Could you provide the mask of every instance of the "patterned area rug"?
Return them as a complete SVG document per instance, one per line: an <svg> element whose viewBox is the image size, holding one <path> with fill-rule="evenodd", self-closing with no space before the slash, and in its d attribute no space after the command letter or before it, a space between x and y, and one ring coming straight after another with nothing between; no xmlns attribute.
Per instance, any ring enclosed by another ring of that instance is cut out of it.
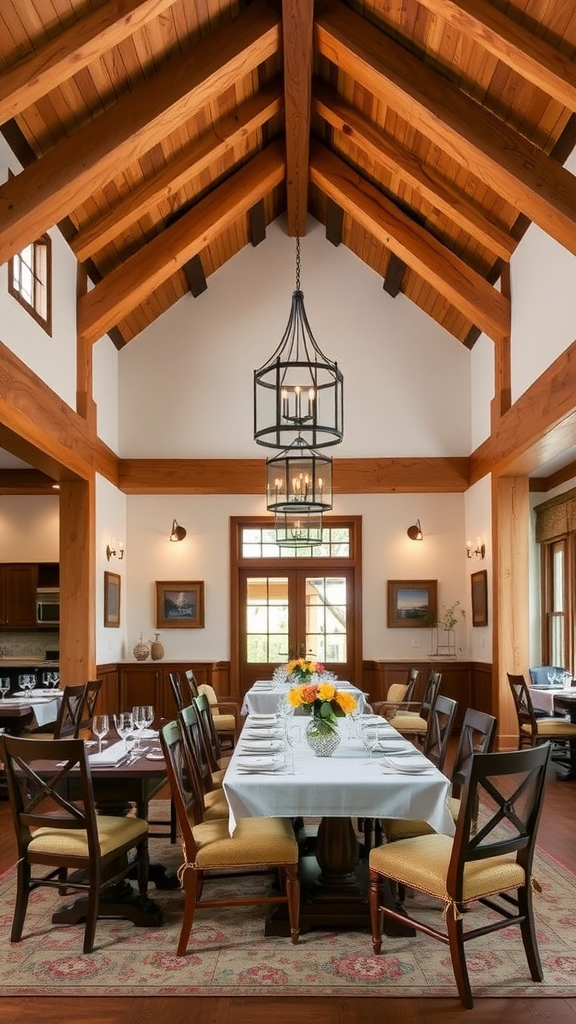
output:
<svg viewBox="0 0 576 1024"><path fill-rule="evenodd" d="M266 907L225 908L198 912L186 957L175 957L183 904L181 891L151 891L151 897L163 908L164 924L147 930L119 920L99 920L94 953L82 955L83 926L56 926L51 923L52 910L62 902L55 892L41 888L31 895L23 940L16 945L9 942L15 891L15 873L12 869L0 880L0 995L80 996L173 995L229 996L240 995L334 996L457 997L447 946L421 935L409 939L384 938L382 956L373 956L368 931L309 931L294 947L287 938L263 936ZM517 926L470 942L467 953L474 996L509 997L576 996L576 928L574 902L576 877L544 855L538 855L535 873L543 892L535 897L538 941L544 968L544 983L531 982ZM210 882L220 890L268 890L271 882L269 875L248 879ZM180 848L162 840L152 841L153 856L176 871L180 863ZM441 917L438 905L429 900L426 911L436 924ZM473 910L475 925L486 911Z"/></svg>

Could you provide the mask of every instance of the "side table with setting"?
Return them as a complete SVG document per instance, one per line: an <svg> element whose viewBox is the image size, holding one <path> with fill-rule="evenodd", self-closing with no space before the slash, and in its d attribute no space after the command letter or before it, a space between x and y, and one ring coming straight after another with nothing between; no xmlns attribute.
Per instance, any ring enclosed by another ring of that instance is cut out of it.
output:
<svg viewBox="0 0 576 1024"><path fill-rule="evenodd" d="M238 820L248 817L268 817L280 814L290 818L320 818L314 855L302 855L299 866L302 893L301 926L303 931L313 927L367 927L366 861L360 857L360 845L352 821L359 817L395 817L426 820L438 831L452 836L455 827L447 803L451 782L380 716L362 718L377 731L377 741L370 752L348 719L340 724L340 741L331 757L315 756L302 733L306 718L290 718L286 730L294 744L290 753L282 748L280 722L273 716L249 715L222 783L230 811L229 822L232 835ZM266 934L284 934L285 924L281 910L267 919Z"/></svg>

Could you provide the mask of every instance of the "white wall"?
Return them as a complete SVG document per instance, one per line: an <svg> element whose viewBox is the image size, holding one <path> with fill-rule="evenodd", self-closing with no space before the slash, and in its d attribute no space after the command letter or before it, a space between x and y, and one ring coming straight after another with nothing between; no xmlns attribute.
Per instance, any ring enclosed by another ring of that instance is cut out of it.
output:
<svg viewBox="0 0 576 1024"><path fill-rule="evenodd" d="M76 259L57 228L48 232L52 241L52 336L50 337L8 291L8 263L0 264L0 341L8 347L72 408L76 408ZM16 173L20 170L20 165L0 135L0 182L7 181L9 169Z"/></svg>
<svg viewBox="0 0 576 1024"><path fill-rule="evenodd" d="M270 225L265 242L256 248L248 246L209 279L208 289L197 300L187 295L120 352L120 452L123 457L255 457L266 453L253 442L253 371L268 360L278 345L286 327L295 281L295 242L286 235L282 221ZM318 345L330 359L338 361L344 377L344 440L332 453L341 457L467 455L470 450L470 352L402 296L393 300L383 292L381 279L342 246L335 248L326 239L323 227L309 218L309 232L302 241L302 287L308 319Z"/></svg>
<svg viewBox="0 0 576 1024"><path fill-rule="evenodd" d="M465 555L467 604L467 616L470 658L480 662L491 662L492 655L493 604L492 599L493 577L493 548L491 530L491 491L492 481L490 476L486 476L468 490L465 495L466 540L471 542L472 550L483 543L485 547L485 559L478 559L474 554L470 559ZM473 626L471 602L471 574L485 569L487 573L488 601L488 623L487 627Z"/></svg>
<svg viewBox="0 0 576 1024"><path fill-rule="evenodd" d="M230 579L228 545L230 516L264 514L264 505L262 496L132 496L127 497L127 533L129 544L126 554L129 599L126 611L126 657L130 658L141 633L149 641L155 632L155 581L200 580L205 582L205 629L164 629L159 632L168 659L226 660L230 656L229 639ZM386 584L388 579L438 579L439 606L458 600L466 607L466 556L462 539L464 531L464 501L462 495L425 495L339 495L334 506L334 514L362 515L364 548L363 587L364 657L373 659L392 658L419 658L430 654L430 630L386 629ZM425 540L419 544L408 539L405 530L420 516ZM178 544L168 540L173 517L188 530L186 539ZM457 633L462 656L466 655L468 640L466 624Z"/></svg>
<svg viewBox="0 0 576 1024"><path fill-rule="evenodd" d="M576 277L576 257L543 232L540 228L532 224L511 259L512 316L512 346L511 350L512 402L516 400L576 338L576 307L573 300ZM576 151L568 160L565 165L572 173L576 173Z"/></svg>
<svg viewBox="0 0 576 1024"><path fill-rule="evenodd" d="M59 562L59 495L50 495L6 495L0 496L0 562Z"/></svg>
<svg viewBox="0 0 576 1024"><path fill-rule="evenodd" d="M97 407L97 433L100 438L114 452L118 453L118 414L119 404L118 381L118 372L119 368L118 351L107 336L98 341L93 347L93 397Z"/></svg>
<svg viewBox="0 0 576 1024"><path fill-rule="evenodd" d="M104 478L96 475L96 520L95 541L96 553L95 582L96 659L99 664L118 661L125 656L127 629L127 611L131 600L128 588L130 556L133 546L127 538L126 505L126 496ZM104 574L106 570L120 575L121 606L119 627L104 627ZM122 560L113 557L107 561L106 548L113 539L125 542L125 553Z"/></svg>

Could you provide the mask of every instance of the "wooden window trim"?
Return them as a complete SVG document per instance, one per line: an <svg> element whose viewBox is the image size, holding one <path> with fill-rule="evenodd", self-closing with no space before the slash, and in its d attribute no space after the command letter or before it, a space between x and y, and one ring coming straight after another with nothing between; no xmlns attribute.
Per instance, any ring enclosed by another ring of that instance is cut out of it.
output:
<svg viewBox="0 0 576 1024"><path fill-rule="evenodd" d="M41 238L32 243L34 263L33 273L36 277L39 250L42 250L42 256L46 264L42 283L45 293L45 299L46 315L44 316L38 307L40 303L30 304L15 285L14 260L20 257L20 252L11 258L8 265L8 291L50 337L52 337L52 243L49 234L44 234Z"/></svg>

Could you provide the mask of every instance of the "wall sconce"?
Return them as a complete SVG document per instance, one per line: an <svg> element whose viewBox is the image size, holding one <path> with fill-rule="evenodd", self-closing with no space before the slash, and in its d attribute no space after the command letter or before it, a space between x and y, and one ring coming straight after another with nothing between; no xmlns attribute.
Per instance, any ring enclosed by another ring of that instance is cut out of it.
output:
<svg viewBox="0 0 576 1024"><path fill-rule="evenodd" d="M407 530L407 535L411 540L416 541L423 541L423 535L421 526L419 518L416 523L410 526Z"/></svg>
<svg viewBox="0 0 576 1024"><path fill-rule="evenodd" d="M169 538L171 542L177 542L182 541L186 537L187 533L185 528L177 524L177 522L174 518L171 533Z"/></svg>
<svg viewBox="0 0 576 1024"><path fill-rule="evenodd" d="M124 542L112 539L111 544L107 545L106 552L107 559L109 562L112 556L113 556L120 560L122 560L124 556Z"/></svg>
<svg viewBox="0 0 576 1024"><path fill-rule="evenodd" d="M486 549L484 544L480 542L480 537L477 540L476 548L472 549L472 542L467 540L466 547L466 551L468 559L475 557L480 560L483 560L485 557Z"/></svg>

